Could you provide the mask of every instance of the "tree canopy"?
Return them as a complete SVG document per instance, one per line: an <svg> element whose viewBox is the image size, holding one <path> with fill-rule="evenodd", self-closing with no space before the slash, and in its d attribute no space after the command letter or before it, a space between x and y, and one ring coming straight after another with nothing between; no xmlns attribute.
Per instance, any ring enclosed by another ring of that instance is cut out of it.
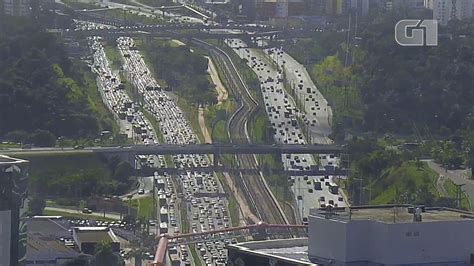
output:
<svg viewBox="0 0 474 266"><path fill-rule="evenodd" d="M394 41L393 32L394 25L399 19L403 18L401 14L391 13L378 16L374 19L368 20L362 28L361 36L360 51L354 59L353 74L359 78L357 85L366 108L364 118L366 129L380 131L393 131L403 133L412 133L416 131L416 127L426 128L435 134L445 135L462 128L468 118L472 117L474 94L471 83L474 78L474 38L472 34L474 28L473 24L457 22L449 26L449 30L440 28L450 34L449 38L440 37L438 47L404 47L399 45Z"/></svg>
<svg viewBox="0 0 474 266"><path fill-rule="evenodd" d="M123 261L118 255L113 253L110 242L102 241L98 243L97 243L95 248L93 260L92 258L92 266L101 266L105 265L116 266L120 266L125 265Z"/></svg>
<svg viewBox="0 0 474 266"><path fill-rule="evenodd" d="M38 24L26 18L4 17L2 21L3 27L0 28L0 122L0 138L4 139L10 132L28 132L24 136L16 133L17 140L44 146L54 145L56 137L63 136L69 138L94 138L99 132L100 122L90 107L90 99L85 90L80 70L69 58L61 41L55 36L47 32Z"/></svg>
<svg viewBox="0 0 474 266"><path fill-rule="evenodd" d="M177 92L179 96L183 97L191 103L200 104L209 104L216 103L216 93L212 86L207 74L208 60L202 55L196 52L191 52L188 46L173 46L167 41L163 42L157 41L146 42L144 47L147 55L148 55L154 71L157 77L165 80Z"/></svg>

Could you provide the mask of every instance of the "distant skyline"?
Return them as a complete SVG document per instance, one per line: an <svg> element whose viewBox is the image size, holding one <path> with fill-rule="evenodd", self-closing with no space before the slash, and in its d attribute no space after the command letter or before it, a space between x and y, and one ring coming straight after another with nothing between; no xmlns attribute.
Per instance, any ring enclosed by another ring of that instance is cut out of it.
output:
<svg viewBox="0 0 474 266"><path fill-rule="evenodd" d="M17 16L28 16L30 13L30 0L2 0L3 2L3 11L6 15Z"/></svg>
<svg viewBox="0 0 474 266"><path fill-rule="evenodd" d="M433 11L433 19L438 20L439 24L443 25L447 25L449 21L455 18L461 20L468 19L472 17L473 0L456 0L453 4L453 0L425 0L425 7Z"/></svg>

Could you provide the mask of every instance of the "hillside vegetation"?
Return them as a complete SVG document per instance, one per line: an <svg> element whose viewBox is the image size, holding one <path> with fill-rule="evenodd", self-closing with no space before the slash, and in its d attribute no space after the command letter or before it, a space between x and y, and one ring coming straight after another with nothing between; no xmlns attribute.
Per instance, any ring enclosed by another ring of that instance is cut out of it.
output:
<svg viewBox="0 0 474 266"><path fill-rule="evenodd" d="M347 21L341 19L339 30L329 30L325 32L314 32L312 38L285 43L285 49L302 63L307 64L313 79L334 107L336 118L342 118L336 124L341 123L345 130L353 129L383 133L392 132L396 134L446 136L466 127L473 115L474 90L472 90L472 81L474 77L474 24L469 21L454 21L446 27L440 27L439 45L435 47L404 47L397 44L394 39L394 25L401 19L415 16L422 17L426 14L411 14L404 11L396 12L386 12L378 10L368 16L359 19L356 37L354 25L351 26L351 46L347 49Z"/></svg>
<svg viewBox="0 0 474 266"><path fill-rule="evenodd" d="M145 42L142 47L144 50L155 76L166 81L172 90L192 104L215 104L217 101L217 95L211 83L207 73L208 61L201 53L190 51L189 46L177 46L166 40L152 40L154 41Z"/></svg>
<svg viewBox="0 0 474 266"><path fill-rule="evenodd" d="M379 141L356 138L348 142L349 159L351 158L350 165L346 165L350 170L350 176L344 183L347 190L351 198L355 204L392 204L396 203L411 204L424 204L430 206L441 206L456 207L456 192L452 189L446 189L449 195L442 195L443 191L437 186L438 174L429 167L426 162L421 161L419 157L426 157L430 152L431 143L427 143L410 150L387 144L391 140L385 139ZM464 199L462 203L462 207L468 209L469 207L468 201ZM450 185L447 181L444 186Z"/></svg>
<svg viewBox="0 0 474 266"><path fill-rule="evenodd" d="M86 138L95 139L103 129L111 130L114 122L108 115L103 113L104 109L96 91L95 83L85 67L78 63L74 63L69 59L65 50L59 39L47 32L38 24L26 19L4 17L0 23L4 25L0 29L0 122L0 138L17 142L27 142L43 146L50 146L55 144L56 139L60 136L73 139Z"/></svg>
<svg viewBox="0 0 474 266"><path fill-rule="evenodd" d="M21 156L30 161L29 168L29 177L30 193L45 198L49 198L76 199L97 195L120 195L126 193L135 181L130 177L134 174L133 169L128 163L115 158L108 159L96 154L84 154L82 155L53 155Z"/></svg>

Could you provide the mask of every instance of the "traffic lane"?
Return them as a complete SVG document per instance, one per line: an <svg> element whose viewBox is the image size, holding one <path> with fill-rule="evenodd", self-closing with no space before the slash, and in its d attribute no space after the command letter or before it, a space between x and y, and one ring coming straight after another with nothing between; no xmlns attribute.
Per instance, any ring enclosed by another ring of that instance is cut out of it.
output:
<svg viewBox="0 0 474 266"><path fill-rule="evenodd" d="M316 117L321 121L321 126L327 135L327 129L330 125L325 125L325 121L327 121L328 113L328 109L327 102L315 86L306 70L306 68L297 62L292 57L280 50L275 51L268 48L267 52L271 50L272 52L270 56L274 61L284 62L286 63L279 65L284 69L290 84L293 84L296 90L296 95L307 103L307 108L305 108L308 115ZM314 115L309 105L313 104L313 101L316 105L314 109L320 108L319 112Z"/></svg>
<svg viewBox="0 0 474 266"><path fill-rule="evenodd" d="M277 72L271 69L269 64L261 66L262 60L253 58L259 55L252 53L252 50L245 50L247 53L238 53L250 58L249 63L259 78L261 82L267 89L262 88L262 93L266 102L266 107L271 106L276 106L277 109L285 104L285 100L284 93L281 89L283 85L273 81L266 81L267 75L271 77L275 80L277 80ZM305 216L309 211L310 207L315 207L314 202L317 202L322 195L325 199L332 200L336 204L343 205L343 203L338 204L340 197L329 192L323 184L321 192L317 191L308 192L310 191L306 182L298 179L292 188L297 189L299 186L299 194L304 197L302 206L307 205L301 212ZM276 137L280 142L283 139L288 142L288 136L294 135L299 129L297 126L289 130L281 131L277 128ZM283 117L267 111L270 121L278 124L288 122ZM283 162L287 166L296 158L290 155L291 159L287 160L283 155ZM305 165L309 165L312 161L307 159ZM290 143L296 140L290 139ZM289 100L287 104L291 104ZM304 187L304 191L300 189Z"/></svg>
<svg viewBox="0 0 474 266"><path fill-rule="evenodd" d="M346 207L346 204L340 194L334 194L329 191L329 188L326 182L330 182L331 178L326 178L323 176L308 176L306 181L303 177L294 177L293 193L295 194L297 205L303 217L308 217L310 209L314 208L323 207L330 204L331 205L339 207ZM321 182L321 190L314 189L314 181L318 181ZM324 181L319 180L323 179Z"/></svg>
<svg viewBox="0 0 474 266"><path fill-rule="evenodd" d="M272 51L270 57L276 62L281 63L279 66L285 69L286 77L294 90L299 102L301 102L310 121L314 121L315 125L311 125L311 132L314 137L323 141L319 143L328 143L332 142L326 137L332 132L329 121L330 117L330 108L326 100L319 91L310 77L305 67L300 64L290 56L284 52L280 50L267 49L266 51Z"/></svg>
<svg viewBox="0 0 474 266"><path fill-rule="evenodd" d="M192 185L196 184L197 182L193 178L197 175L193 173L194 174L189 173L191 174L184 176L180 176L183 180L183 186L185 190L185 200L193 199L192 198L192 194L197 191L192 189ZM178 156L174 156L174 159L177 163L186 161L192 157L192 155L180 155ZM218 189L218 187L214 186L211 190L211 192ZM192 224L193 229L196 230L198 229L197 226ZM213 178L210 176L206 176L206 180L211 179ZM207 227L200 227L201 230ZM206 190L209 190L208 186L206 186ZM190 212L192 209L191 207ZM203 216L206 217L208 216Z"/></svg>
<svg viewBox="0 0 474 266"><path fill-rule="evenodd" d="M217 185L217 181L213 175L205 174L201 174L188 172L188 174L180 176L181 183L183 190L182 200L186 200L187 212L187 219L192 221L191 216L197 211L193 205L194 194L198 192L213 192L222 191L221 187ZM176 126L181 127L189 133L188 137L181 135L184 132L170 132L172 133L176 133L175 138L172 137L167 139L167 142L183 144L184 143L188 143L194 139L194 135L182 116L180 117L181 121L171 119L177 112L170 113L165 111L163 117L159 120L165 124L161 124L166 132L164 132L165 136L169 135L168 133L176 128ZM133 68L143 72L144 71L148 72L145 65L141 63L141 58L139 58L138 53L128 51L126 45L128 40L123 40L123 52L131 55L129 61L130 65L126 69L131 69L133 65L138 66ZM191 222L191 230L196 231L206 231L211 225L214 220L212 211L207 210L206 212L203 212L200 218L208 218L207 223L202 219L203 223L198 226L195 222ZM195 165L201 164L202 160L195 155L181 155L173 155L173 161L180 166L191 163ZM142 78L138 78L135 82L144 93L146 90ZM150 97L145 100L152 101L154 96L165 97L155 92L151 92L147 94ZM198 183L198 175L202 179ZM177 108L174 104L171 108ZM212 222L208 222L211 217ZM163 110L156 110L159 112Z"/></svg>

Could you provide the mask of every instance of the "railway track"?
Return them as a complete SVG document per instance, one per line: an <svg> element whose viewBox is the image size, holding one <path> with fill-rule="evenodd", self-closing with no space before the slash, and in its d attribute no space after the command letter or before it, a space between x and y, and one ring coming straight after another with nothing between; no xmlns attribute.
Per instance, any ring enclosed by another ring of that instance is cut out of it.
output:
<svg viewBox="0 0 474 266"><path fill-rule="evenodd" d="M193 41L208 50L217 63L223 69L231 91L240 105L238 109L233 113L227 124L227 132L232 143L250 143L247 128L248 119L254 115L258 108L259 104L251 95L245 84L236 69L229 56L221 49L200 40L194 39ZM241 155L236 155L236 159L239 166L246 169L255 169L254 172L240 173L240 180L236 180L244 189L247 195L246 197L255 213L263 222L281 224L288 223L288 221L272 192L258 169L258 165L254 155L246 154Z"/></svg>

